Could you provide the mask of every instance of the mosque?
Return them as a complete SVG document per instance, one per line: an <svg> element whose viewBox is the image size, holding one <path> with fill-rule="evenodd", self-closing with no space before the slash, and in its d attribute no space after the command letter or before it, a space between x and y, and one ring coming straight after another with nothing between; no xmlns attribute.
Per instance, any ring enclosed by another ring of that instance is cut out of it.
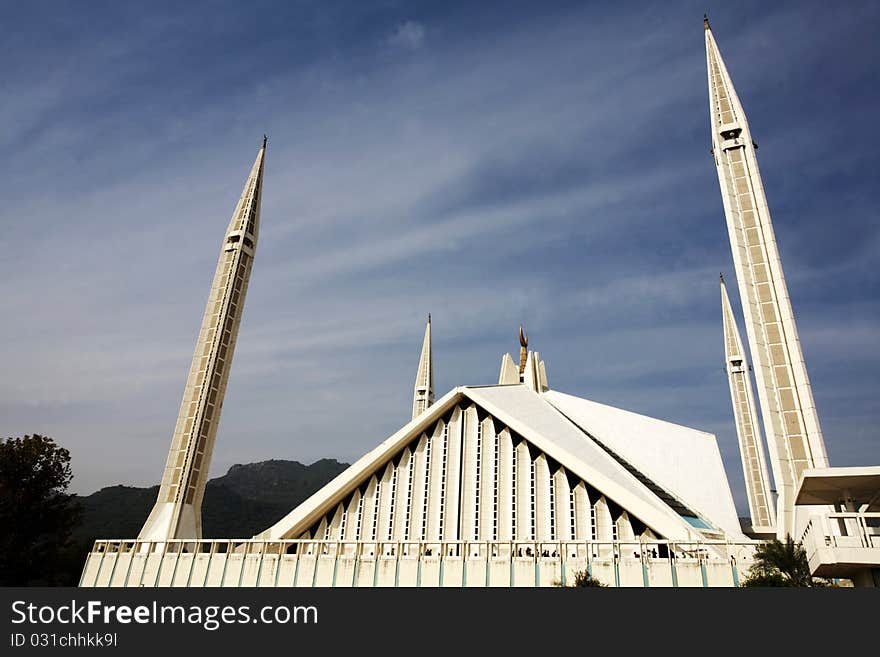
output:
<svg viewBox="0 0 880 657"><path fill-rule="evenodd" d="M80 586L491 587L567 585L582 571L612 587L707 587L740 585L760 540L790 535L804 544L814 576L850 578L857 585L880 586L880 467L830 468L779 256L749 126L709 24L704 19L712 142L753 368L749 364L723 278L721 299L726 365L750 511L748 524L738 519L716 438L712 434L552 390L547 367L520 326L518 358L503 354L496 384L459 386L435 399L430 315L427 324L414 387L412 419L275 524L250 539L201 539L201 505L258 238L266 147L265 137L225 234L157 500L137 539L97 540L84 566ZM761 415L752 392L753 371Z"/></svg>

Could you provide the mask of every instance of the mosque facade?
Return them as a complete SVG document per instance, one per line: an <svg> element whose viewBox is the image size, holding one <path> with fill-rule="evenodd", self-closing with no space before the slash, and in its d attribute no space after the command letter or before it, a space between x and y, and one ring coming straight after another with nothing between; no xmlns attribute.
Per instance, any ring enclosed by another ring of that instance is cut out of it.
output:
<svg viewBox="0 0 880 657"><path fill-rule="evenodd" d="M526 587L568 585L583 572L607 585L625 587L707 587L740 585L761 539L791 535L805 543L814 573L877 586L880 563L880 468L830 468L746 117L709 25L704 20L712 144L754 371L750 366L722 278L722 309L725 358L749 504L750 523L740 523L715 435L556 391L549 384L548 369L520 327L520 357L503 354L496 384L457 386L435 401L431 325L428 317L414 388L411 420L272 526L250 539L204 539L201 534L201 504L257 240L266 148L264 139L224 239L157 501L137 539L98 540L84 565L81 586L384 586ZM752 370L756 379L761 419L752 391ZM764 454L764 437L768 445L771 480Z"/></svg>

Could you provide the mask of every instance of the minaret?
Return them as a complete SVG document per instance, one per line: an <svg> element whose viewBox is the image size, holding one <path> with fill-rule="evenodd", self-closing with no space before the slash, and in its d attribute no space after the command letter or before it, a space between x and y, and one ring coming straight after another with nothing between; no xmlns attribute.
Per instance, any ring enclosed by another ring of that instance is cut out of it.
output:
<svg viewBox="0 0 880 657"><path fill-rule="evenodd" d="M218 263L185 389L157 501L139 535L141 540L159 540L201 537L201 505L244 304L258 236L266 140L265 136L223 240Z"/></svg>
<svg viewBox="0 0 880 657"><path fill-rule="evenodd" d="M414 389L412 419L414 419L434 403L434 390L431 336L431 316L428 314L422 349Z"/></svg>
<svg viewBox="0 0 880 657"><path fill-rule="evenodd" d="M745 114L720 54L708 21L704 18L713 153L719 179L743 310L774 479L777 489L777 535L781 538L793 532L793 496L800 475L805 468L827 467L828 460L796 327L756 158L755 147Z"/></svg>
<svg viewBox="0 0 880 657"><path fill-rule="evenodd" d="M775 515L757 415L745 353L727 292L724 280L722 275L720 279L726 367L744 475L753 531L760 533L768 533L775 530Z"/></svg>

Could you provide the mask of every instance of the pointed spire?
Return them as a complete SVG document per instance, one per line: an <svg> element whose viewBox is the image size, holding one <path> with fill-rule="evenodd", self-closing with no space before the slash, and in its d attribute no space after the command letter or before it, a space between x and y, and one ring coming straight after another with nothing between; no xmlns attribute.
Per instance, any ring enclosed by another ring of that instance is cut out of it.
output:
<svg viewBox="0 0 880 657"><path fill-rule="evenodd" d="M536 392L540 392L538 365L538 358L536 352L529 352L526 359L526 363L522 377L522 383L529 389Z"/></svg>
<svg viewBox="0 0 880 657"><path fill-rule="evenodd" d="M520 378L518 366L509 353L505 353L502 358L502 362L498 381L499 385L507 385L520 383Z"/></svg>
<svg viewBox="0 0 880 657"><path fill-rule="evenodd" d="M707 13L704 13L703 24L704 22L704 30L709 30L711 29Z"/></svg>
<svg viewBox="0 0 880 657"><path fill-rule="evenodd" d="M545 363L540 357L539 353L530 351L527 356L525 369L521 378L521 382L529 389L535 392L540 393L549 390Z"/></svg>
<svg viewBox="0 0 880 657"><path fill-rule="evenodd" d="M264 166L267 140L264 134L262 143L228 227L226 237L226 251L241 243L245 248L245 252L252 257L258 237Z"/></svg>
<svg viewBox="0 0 880 657"><path fill-rule="evenodd" d="M528 334L524 333L523 326L521 324L519 330L519 340L521 348L520 352L519 373L521 377L524 373L527 361L528 349Z"/></svg>
<svg viewBox="0 0 880 657"><path fill-rule="evenodd" d="M538 359L538 381L540 385L541 390L544 391L549 390L549 384L546 370L545 361Z"/></svg>
<svg viewBox="0 0 880 657"><path fill-rule="evenodd" d="M754 373L773 474L779 496L777 502L777 537L794 532L794 498L798 481L805 468L827 467L828 460L793 313L748 121L711 29L706 29L705 34L712 148L727 224L751 356L755 364Z"/></svg>
<svg viewBox="0 0 880 657"><path fill-rule="evenodd" d="M427 319L420 359L414 389L412 419L414 419L434 403L434 388L433 371L431 325L431 316L429 312Z"/></svg>
<svg viewBox="0 0 880 657"><path fill-rule="evenodd" d="M138 537L144 540L156 540L201 538L201 507L222 407L246 296L258 235L265 149L265 138L251 170L226 232L185 389L157 500Z"/></svg>
<svg viewBox="0 0 880 657"><path fill-rule="evenodd" d="M738 333L732 308L729 299L725 282L722 275L720 275L720 285L722 301L722 315L725 340L725 354L729 359L732 355L736 357L741 357L744 352L742 343ZM731 340L726 339L730 336Z"/></svg>
<svg viewBox="0 0 880 657"><path fill-rule="evenodd" d="M713 146L717 149L721 142L747 135L748 129L743 109L721 55L712 31L709 27L708 18L704 18L710 109L710 115L712 124Z"/></svg>
<svg viewBox="0 0 880 657"><path fill-rule="evenodd" d="M720 280L726 367L735 422L753 530L764 534L774 530L775 522L774 502L771 493L761 434L751 384L751 380L742 342L722 274Z"/></svg>

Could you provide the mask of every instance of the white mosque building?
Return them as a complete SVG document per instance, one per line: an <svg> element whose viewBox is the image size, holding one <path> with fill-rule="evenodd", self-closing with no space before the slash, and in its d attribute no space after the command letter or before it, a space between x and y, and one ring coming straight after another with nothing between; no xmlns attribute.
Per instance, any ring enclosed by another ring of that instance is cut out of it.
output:
<svg viewBox="0 0 880 657"><path fill-rule="evenodd" d="M760 424L744 348L722 279L722 310L727 369L752 523L740 526L715 435L587 400L550 388L547 367L520 327L520 358L504 354L496 384L457 386L435 401L429 315L414 389L412 419L275 524L252 538L216 540L201 537L201 503L258 236L266 144L264 139L225 236L156 504L137 539L97 540L83 570L81 586L492 587L567 585L582 571L612 587L707 587L740 585L760 538L791 535L805 543L814 575L851 578L858 585L880 585L880 467L829 468L747 121L709 26L705 20L712 139L763 420ZM770 472L765 460L761 426L769 444Z"/></svg>

